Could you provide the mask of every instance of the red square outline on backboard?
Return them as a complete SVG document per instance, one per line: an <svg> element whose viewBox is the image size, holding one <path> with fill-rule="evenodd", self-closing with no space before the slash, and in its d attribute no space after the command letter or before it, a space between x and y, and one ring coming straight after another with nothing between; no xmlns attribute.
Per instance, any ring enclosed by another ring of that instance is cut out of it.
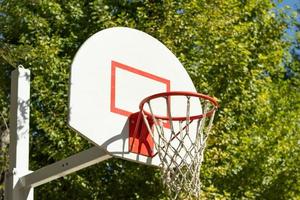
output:
<svg viewBox="0 0 300 200"><path fill-rule="evenodd" d="M144 77L162 83L166 85L166 92L169 92L170 90L170 80L154 75L126 65L112 60L111 65L111 101L110 108L111 112L125 116L128 116L132 114L132 112L125 110L121 108L116 107L116 69L118 68ZM134 90L133 93L132 95L134 95Z"/></svg>

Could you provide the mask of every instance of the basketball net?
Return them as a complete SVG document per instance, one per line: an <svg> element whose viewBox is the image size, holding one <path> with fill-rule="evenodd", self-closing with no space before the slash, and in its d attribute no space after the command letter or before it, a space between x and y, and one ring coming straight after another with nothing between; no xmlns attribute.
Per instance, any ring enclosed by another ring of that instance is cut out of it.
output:
<svg viewBox="0 0 300 200"><path fill-rule="evenodd" d="M201 185L200 176L200 168L203 161L203 156L207 140L211 130L214 118L218 105L212 98L207 99L205 95L194 93L183 92L178 94L170 92L158 96L166 99L167 117L167 121L154 113L151 104L151 98L145 101L143 107L147 105L149 112L142 108L141 111L145 125L154 140L156 155L160 159L164 185L167 187L172 199L186 199L199 198ZM174 95L186 97L186 117L171 117L170 102L169 98ZM202 114L195 116L190 115L191 106L190 99L199 97L202 109ZM155 123L151 126L149 123L149 117ZM169 128L165 128L166 121L169 125Z"/></svg>

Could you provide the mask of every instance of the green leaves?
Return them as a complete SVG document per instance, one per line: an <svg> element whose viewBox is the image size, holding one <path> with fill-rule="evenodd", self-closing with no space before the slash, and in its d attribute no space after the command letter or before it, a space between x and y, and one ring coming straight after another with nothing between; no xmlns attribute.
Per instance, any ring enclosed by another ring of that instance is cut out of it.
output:
<svg viewBox="0 0 300 200"><path fill-rule="evenodd" d="M127 26L144 31L159 39L177 56L189 72L198 91L216 97L221 106L216 117L213 133L210 137L201 174L203 199L296 199L300 191L299 153L299 129L300 100L299 91L299 62L296 55L288 57L289 40L283 39L285 29L290 22L283 13L274 11L274 2L267 0L257 0L245 1L233 0L201 1L151 1L109 1L105 0L85 1L27 1L3 0L0 4L0 75L0 112L8 120L10 72L20 63L31 70L32 77L31 88L31 169L34 170L92 146L88 142L66 126L67 122L67 108L69 67L76 51L89 36L105 28L116 26ZM129 162L114 159L34 189L36 198L41 199L167 199L167 195L161 185L159 170ZM294 45L299 48L299 38ZM287 76L287 69L292 73ZM0 161L8 162L6 158ZM1 164L3 170L6 164Z"/></svg>

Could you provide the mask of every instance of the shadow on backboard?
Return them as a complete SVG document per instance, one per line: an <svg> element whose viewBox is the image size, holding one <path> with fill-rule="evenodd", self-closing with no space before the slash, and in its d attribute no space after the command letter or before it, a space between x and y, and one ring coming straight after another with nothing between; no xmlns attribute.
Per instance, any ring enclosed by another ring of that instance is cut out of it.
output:
<svg viewBox="0 0 300 200"><path fill-rule="evenodd" d="M126 121L122 130L118 135L116 135L105 142L101 145L101 148L107 149L112 155L120 158L128 160L133 161L140 163L149 164L149 165L153 164L152 160L154 160L150 157L149 157L137 154L129 151L129 117ZM111 149L108 147L114 143L119 143L119 146L122 146L122 148L120 148L120 151L112 151L108 150Z"/></svg>

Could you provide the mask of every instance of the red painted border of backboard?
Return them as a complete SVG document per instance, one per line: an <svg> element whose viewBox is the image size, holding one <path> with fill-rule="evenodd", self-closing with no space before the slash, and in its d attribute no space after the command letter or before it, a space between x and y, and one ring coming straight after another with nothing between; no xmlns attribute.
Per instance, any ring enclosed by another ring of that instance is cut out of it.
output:
<svg viewBox="0 0 300 200"><path fill-rule="evenodd" d="M170 80L160 77L155 75L126 65L112 60L111 63L111 98L110 111L114 113L122 115L127 117L132 114L132 112L125 110L121 108L116 107L116 86L115 88L116 82L116 68L117 68L128 71L135 74L142 76L146 78L151 79L155 81L160 82L166 85L166 92L170 92ZM130 95L134 95L134 92L133 94Z"/></svg>

